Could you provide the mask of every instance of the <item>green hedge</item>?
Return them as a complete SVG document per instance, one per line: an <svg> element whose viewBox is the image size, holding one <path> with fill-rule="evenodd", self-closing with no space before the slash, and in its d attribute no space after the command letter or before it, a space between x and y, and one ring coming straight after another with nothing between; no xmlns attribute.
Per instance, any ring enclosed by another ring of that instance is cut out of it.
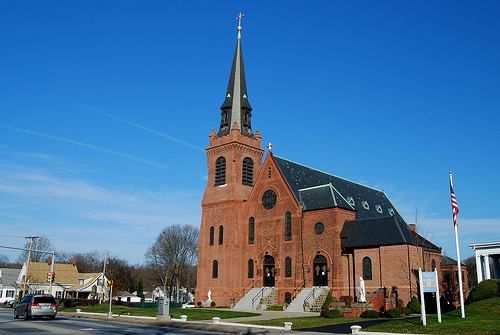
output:
<svg viewBox="0 0 500 335"><path fill-rule="evenodd" d="M394 309L390 309L386 310L385 315L388 318L397 318L401 317L403 313L401 308L394 308Z"/></svg>
<svg viewBox="0 0 500 335"><path fill-rule="evenodd" d="M409 308L410 309L412 313L420 313L421 311L421 305L417 297L413 295L409 303L407 304L407 308Z"/></svg>
<svg viewBox="0 0 500 335"><path fill-rule="evenodd" d="M362 318L378 318L379 314L377 311L371 310L367 310L363 312L362 312L360 316Z"/></svg>
<svg viewBox="0 0 500 335"><path fill-rule="evenodd" d="M328 310L324 311L323 316L326 318L335 318L342 317L343 315L343 314L340 310L336 309L331 309L333 310Z"/></svg>
<svg viewBox="0 0 500 335"><path fill-rule="evenodd" d="M491 280L485 280L479 283L470 293L467 300L468 304L479 301L485 299L492 298L500 295L500 280L489 279Z"/></svg>
<svg viewBox="0 0 500 335"><path fill-rule="evenodd" d="M325 316L325 312L329 310L329 306L333 301L332 294L331 296L331 291L329 291L323 304L321 308L321 311L320 316Z"/></svg>

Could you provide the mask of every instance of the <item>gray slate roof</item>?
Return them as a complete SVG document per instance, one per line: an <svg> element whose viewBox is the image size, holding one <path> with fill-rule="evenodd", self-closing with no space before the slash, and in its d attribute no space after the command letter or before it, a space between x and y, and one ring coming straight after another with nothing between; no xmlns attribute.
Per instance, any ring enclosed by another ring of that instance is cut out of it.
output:
<svg viewBox="0 0 500 335"><path fill-rule="evenodd" d="M0 268L0 276L1 274L0 281L1 283L6 286L10 286L15 287L17 279L20 273L21 269L4 268Z"/></svg>
<svg viewBox="0 0 500 335"><path fill-rule="evenodd" d="M346 222L341 234L344 248L362 248L389 245L409 244L421 246L425 249L440 253L440 248L420 235L412 233L403 219L383 191L378 190L293 162L277 156L273 156L281 172L296 198L298 202L302 204L305 211L333 208L341 208L356 211L356 220Z"/></svg>
<svg viewBox="0 0 500 335"><path fill-rule="evenodd" d="M312 210L337 207L356 211L356 219L391 216L390 210L393 210L393 215L404 222L394 206L383 192L348 180L316 170L294 162L275 156L273 156L280 170L298 201L303 203L306 210ZM318 186L323 186L331 184L335 191L335 201L332 200L327 203L322 198L328 191L325 189L321 189L314 192L301 192L301 190ZM348 203L349 197L355 202L352 206ZM369 205L367 210L363 205L364 201ZM376 209L380 206L381 213Z"/></svg>
<svg viewBox="0 0 500 335"><path fill-rule="evenodd" d="M455 260L447 256L443 256L441 261L441 265L458 265L458 264L457 260ZM461 263L462 266L466 266L465 263Z"/></svg>
<svg viewBox="0 0 500 335"><path fill-rule="evenodd" d="M410 231L405 223L393 216L389 216L385 217L381 217L348 221L345 224L341 233L342 245L344 249L363 248L390 245L410 244L415 246L416 242L413 234Z"/></svg>

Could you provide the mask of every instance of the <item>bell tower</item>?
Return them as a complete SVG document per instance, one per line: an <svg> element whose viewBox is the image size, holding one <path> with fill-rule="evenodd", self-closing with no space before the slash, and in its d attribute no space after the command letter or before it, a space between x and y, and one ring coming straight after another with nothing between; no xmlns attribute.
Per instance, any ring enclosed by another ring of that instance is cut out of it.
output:
<svg viewBox="0 0 500 335"><path fill-rule="evenodd" d="M210 289L212 299L218 305L229 305L231 298L240 288L241 279L245 274L237 273L243 261L241 252L242 240L241 231L245 221L242 217L243 207L253 188L254 183L262 165L262 159L264 151L261 147L261 137L259 131L253 132L251 124L252 109L248 97L243 60L241 37L243 14L238 15L237 40L224 101L220 107L221 113L220 127L217 133L214 128L209 137L209 144L206 150L208 170L208 179L202 203L202 214L198 252L197 300L202 301L208 299L208 293Z"/></svg>

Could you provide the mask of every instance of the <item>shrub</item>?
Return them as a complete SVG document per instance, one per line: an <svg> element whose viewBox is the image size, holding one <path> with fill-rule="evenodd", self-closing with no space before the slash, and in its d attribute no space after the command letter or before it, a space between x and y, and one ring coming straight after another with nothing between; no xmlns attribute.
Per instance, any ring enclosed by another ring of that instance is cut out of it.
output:
<svg viewBox="0 0 500 335"><path fill-rule="evenodd" d="M408 316L412 314L412 312L410 308L406 307L401 307L402 314Z"/></svg>
<svg viewBox="0 0 500 335"><path fill-rule="evenodd" d="M367 311L362 312L360 316L362 318L378 318L379 313L373 310L365 310Z"/></svg>
<svg viewBox="0 0 500 335"><path fill-rule="evenodd" d="M477 285L470 293L467 299L467 303L471 303L476 302L481 300L495 297L499 295L500 280L484 280Z"/></svg>
<svg viewBox="0 0 500 335"><path fill-rule="evenodd" d="M417 297L413 295L409 303L408 301L407 307L411 310L412 313L420 313L421 311L421 305Z"/></svg>
<svg viewBox="0 0 500 335"><path fill-rule="evenodd" d="M64 308L68 308L75 307L78 305L79 305L79 301L71 299L65 299L62 304Z"/></svg>
<svg viewBox="0 0 500 335"><path fill-rule="evenodd" d="M196 303L197 307L201 307L202 303L203 302L199 301Z"/></svg>
<svg viewBox="0 0 500 335"><path fill-rule="evenodd" d="M396 303L396 307L399 308L400 308L404 307L404 303L402 299L397 299Z"/></svg>
<svg viewBox="0 0 500 335"><path fill-rule="evenodd" d="M325 312L329 310L329 306L332 302L333 301L331 293L332 292L328 292L328 293L324 302L321 308L321 311L320 316L325 316Z"/></svg>
<svg viewBox="0 0 500 335"><path fill-rule="evenodd" d="M353 299L353 297L351 296L341 296L339 299L340 302L344 302L347 308L348 307L352 307Z"/></svg>
<svg viewBox="0 0 500 335"><path fill-rule="evenodd" d="M283 305L271 305L273 306L268 306L267 309L269 311L283 311Z"/></svg>
<svg viewBox="0 0 500 335"><path fill-rule="evenodd" d="M81 299L83 300L79 300L79 304L82 306L86 307L87 306L92 306L98 304L98 300L93 300Z"/></svg>
<svg viewBox="0 0 500 335"><path fill-rule="evenodd" d="M385 315L388 318L398 318L402 316L402 310L399 308L393 308L395 309L390 309L386 310Z"/></svg>
<svg viewBox="0 0 500 335"><path fill-rule="evenodd" d="M343 314L340 310L336 309L330 309L332 310L328 310L324 311L323 316L326 318L335 318L342 317L343 315Z"/></svg>
<svg viewBox="0 0 500 335"><path fill-rule="evenodd" d="M211 307L215 307L216 306L216 302L215 301L211 301L210 305Z"/></svg>

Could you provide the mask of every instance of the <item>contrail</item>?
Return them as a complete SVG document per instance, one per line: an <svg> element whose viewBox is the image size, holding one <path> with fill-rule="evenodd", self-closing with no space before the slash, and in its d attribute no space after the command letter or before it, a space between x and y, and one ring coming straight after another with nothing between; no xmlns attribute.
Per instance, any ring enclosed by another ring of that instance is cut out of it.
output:
<svg viewBox="0 0 500 335"><path fill-rule="evenodd" d="M70 139L48 134L27 129L20 128L2 124L0 124L0 127L31 135L38 136L71 144L97 151L106 153L138 162L150 165L152 166L170 169L170 166L157 162L145 159L117 151L77 141Z"/></svg>
<svg viewBox="0 0 500 335"><path fill-rule="evenodd" d="M166 138L177 143L184 145L197 150L204 151L204 149L199 146L177 138L156 130L150 128L137 123L133 122L112 114L105 112L84 104L79 103L79 105L83 107L115 120L148 132L164 138Z"/></svg>

